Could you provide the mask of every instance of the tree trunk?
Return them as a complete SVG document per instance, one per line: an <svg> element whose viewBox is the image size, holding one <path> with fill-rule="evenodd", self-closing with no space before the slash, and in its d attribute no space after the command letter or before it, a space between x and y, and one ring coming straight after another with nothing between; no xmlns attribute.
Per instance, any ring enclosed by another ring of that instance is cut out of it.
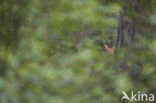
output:
<svg viewBox="0 0 156 103"><path fill-rule="evenodd" d="M120 13L119 20L119 24L117 30L117 36L116 45L117 49L119 47L123 47L127 46L132 45L134 40L136 39L135 36L137 35L141 35L143 36L148 34L149 24L148 18L149 12L145 9L144 8L141 2L142 1L136 0L127 1L129 0L126 1L122 3L124 4L121 3L122 7L122 9Z"/></svg>

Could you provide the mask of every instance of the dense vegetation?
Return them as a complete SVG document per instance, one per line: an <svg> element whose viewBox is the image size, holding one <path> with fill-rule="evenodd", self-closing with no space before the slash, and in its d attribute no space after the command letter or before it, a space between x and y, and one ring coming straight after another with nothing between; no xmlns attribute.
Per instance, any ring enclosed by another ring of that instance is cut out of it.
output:
<svg viewBox="0 0 156 103"><path fill-rule="evenodd" d="M0 0L0 103L120 103L122 95L122 91L126 91L127 93L131 93L131 91L146 93L152 93L156 95L156 48L156 29L156 1L154 0ZM107 45L108 49L104 46ZM110 48L112 51L108 51Z"/></svg>

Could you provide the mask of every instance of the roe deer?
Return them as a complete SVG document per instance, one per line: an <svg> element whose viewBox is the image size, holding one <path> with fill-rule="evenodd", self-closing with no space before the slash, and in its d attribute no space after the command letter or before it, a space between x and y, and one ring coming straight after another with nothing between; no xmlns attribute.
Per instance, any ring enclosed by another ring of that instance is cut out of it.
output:
<svg viewBox="0 0 156 103"><path fill-rule="evenodd" d="M107 44L104 44L104 47L106 51L106 53L110 54L114 54L114 50L115 50L113 46L113 48L109 48Z"/></svg>

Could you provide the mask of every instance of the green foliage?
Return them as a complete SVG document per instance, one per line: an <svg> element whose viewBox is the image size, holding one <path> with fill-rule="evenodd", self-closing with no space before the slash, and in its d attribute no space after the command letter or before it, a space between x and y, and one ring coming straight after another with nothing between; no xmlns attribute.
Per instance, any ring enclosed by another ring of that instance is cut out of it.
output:
<svg viewBox="0 0 156 103"><path fill-rule="evenodd" d="M108 54L105 52L103 44L106 43L111 47L115 46L116 36L116 31L119 21L118 22L119 13L123 6L123 5L130 6L126 0L124 3L105 0L105 2L110 2L109 5L103 5L103 3L96 0L43 0L1 0L0 3L0 103L119 103L122 95L122 91L127 91L127 93L134 91L140 91L146 93L155 93L156 87L155 79L156 79L155 71L156 65L155 63L156 49L155 29L154 31L156 17L154 12L150 12L151 16L149 17L151 24L150 35L142 36L137 35L136 40L130 47L119 48L119 50L115 50L115 54ZM152 0L146 1L144 0L142 3L146 6L147 10L155 10ZM147 6L144 2L148 2ZM130 13L132 9L128 9Z"/></svg>

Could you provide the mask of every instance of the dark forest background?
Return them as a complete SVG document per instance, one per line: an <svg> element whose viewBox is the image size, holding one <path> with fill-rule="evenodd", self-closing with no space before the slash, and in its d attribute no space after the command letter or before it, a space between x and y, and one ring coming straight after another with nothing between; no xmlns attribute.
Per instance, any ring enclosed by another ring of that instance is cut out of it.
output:
<svg viewBox="0 0 156 103"><path fill-rule="evenodd" d="M156 37L156 0L0 0L0 103L121 103L122 91L126 91L129 95L132 91L144 93L151 93L156 95ZM111 52L106 49L105 45L107 45L109 50L115 50ZM129 103L131 102L125 101L125 103Z"/></svg>

